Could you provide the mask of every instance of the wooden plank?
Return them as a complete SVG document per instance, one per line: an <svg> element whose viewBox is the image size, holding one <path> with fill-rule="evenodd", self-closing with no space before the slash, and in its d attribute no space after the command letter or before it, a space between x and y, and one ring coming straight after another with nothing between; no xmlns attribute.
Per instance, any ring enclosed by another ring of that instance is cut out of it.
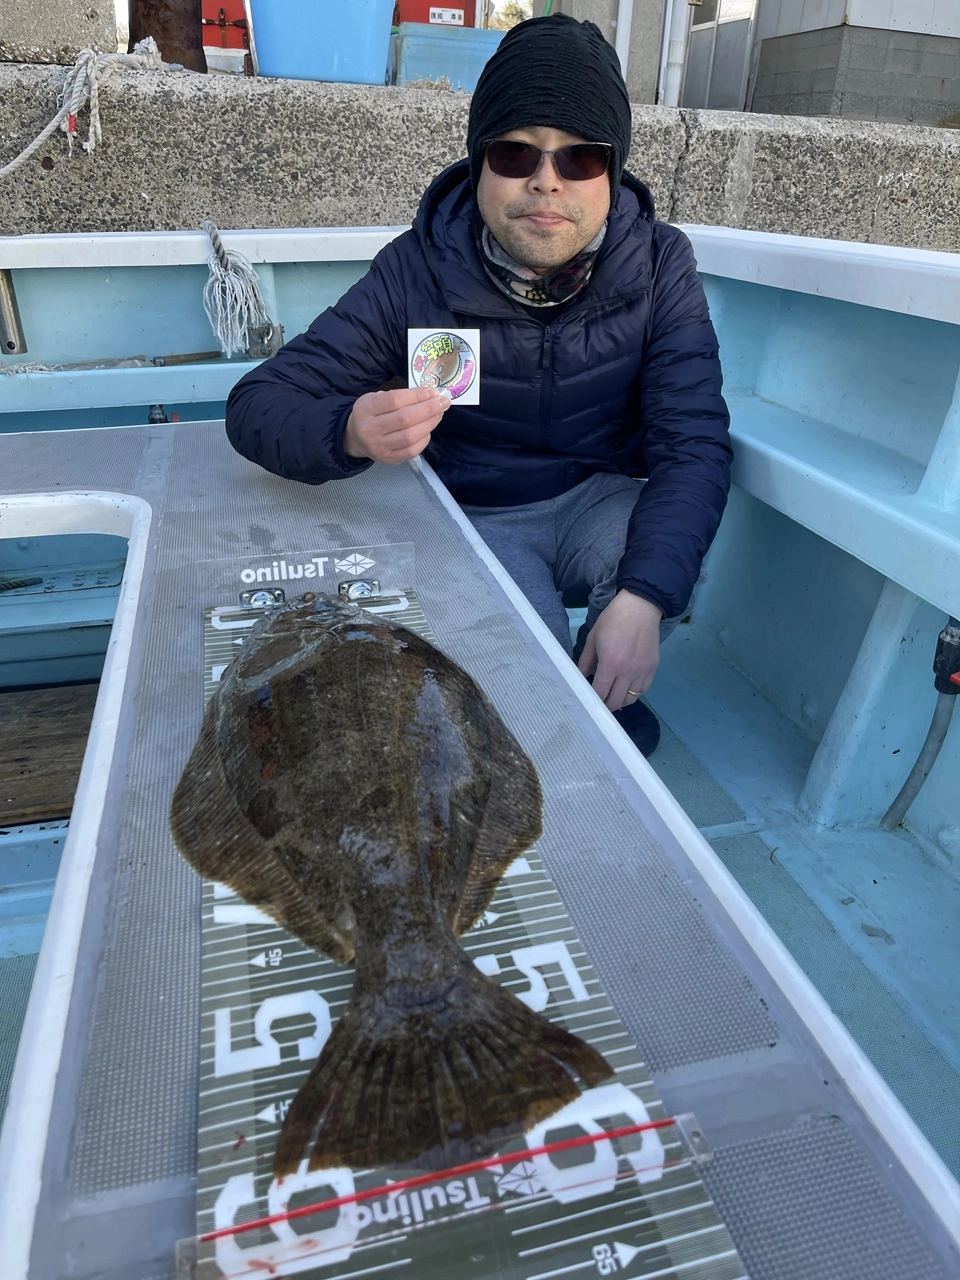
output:
<svg viewBox="0 0 960 1280"><path fill-rule="evenodd" d="M0 826L33 823L67 817L71 811L99 685L87 684L0 693Z"/></svg>

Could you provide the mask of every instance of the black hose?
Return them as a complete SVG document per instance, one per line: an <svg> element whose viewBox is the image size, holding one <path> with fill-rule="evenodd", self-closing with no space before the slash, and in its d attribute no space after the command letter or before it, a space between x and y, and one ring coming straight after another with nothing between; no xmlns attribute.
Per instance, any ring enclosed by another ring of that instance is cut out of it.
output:
<svg viewBox="0 0 960 1280"><path fill-rule="evenodd" d="M960 621L951 616L939 635L933 666L938 697L932 720L925 740L918 757L899 793L881 820L880 826L883 830L892 831L898 827L916 798L935 764L948 732L953 715L956 695L960 695L960 687L955 678L960 672Z"/></svg>

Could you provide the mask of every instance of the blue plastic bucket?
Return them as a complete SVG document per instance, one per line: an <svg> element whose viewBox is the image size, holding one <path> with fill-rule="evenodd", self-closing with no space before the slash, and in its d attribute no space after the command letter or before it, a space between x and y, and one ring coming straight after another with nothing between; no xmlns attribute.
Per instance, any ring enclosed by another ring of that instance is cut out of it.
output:
<svg viewBox="0 0 960 1280"><path fill-rule="evenodd" d="M384 83L394 0L249 0L250 13L258 72L262 76L380 85Z"/></svg>

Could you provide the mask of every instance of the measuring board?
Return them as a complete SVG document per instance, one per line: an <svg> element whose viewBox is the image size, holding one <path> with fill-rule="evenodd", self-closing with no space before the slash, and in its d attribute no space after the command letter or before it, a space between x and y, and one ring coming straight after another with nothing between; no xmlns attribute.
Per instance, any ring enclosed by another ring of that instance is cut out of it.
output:
<svg viewBox="0 0 960 1280"><path fill-rule="evenodd" d="M465 1176L441 1175L424 1187L391 1191L391 1184L423 1170L302 1170L278 1184L269 1173L277 1137L288 1107L349 999L354 971L309 949L223 885L204 882L202 906L203 955L198 1177L198 1236L316 1203L382 1187L382 1194L302 1218L198 1243L182 1273L204 1280L242 1276L254 1280L294 1274L326 1280L391 1273L448 1280L541 1280L561 1276L675 1277L679 1280L741 1280L746 1271L674 1125L556 1153L537 1153L536 1148L582 1133L596 1135L666 1117L652 1080L602 989L539 857L531 849L508 868L486 913L460 942L481 971L510 989L530 1007L594 1045L615 1068L616 1078L592 1090L498 1153L496 1164ZM222 605L204 615L204 691L208 698L261 610ZM362 605L434 640L414 590L399 589Z"/></svg>

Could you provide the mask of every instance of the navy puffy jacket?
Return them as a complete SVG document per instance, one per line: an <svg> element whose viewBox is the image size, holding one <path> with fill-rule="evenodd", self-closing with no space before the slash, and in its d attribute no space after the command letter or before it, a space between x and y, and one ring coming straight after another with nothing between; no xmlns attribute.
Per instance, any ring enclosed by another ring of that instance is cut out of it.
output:
<svg viewBox="0 0 960 1280"><path fill-rule="evenodd" d="M302 334L236 384L227 403L227 434L239 453L278 475L311 483L352 476L373 464L345 456L342 435L355 399L398 375L406 386L407 328L474 327L481 331L481 405L452 407L445 413L424 455L458 501L482 505L513 505L556 497L599 471L648 477L631 519L617 584L655 602L668 618L684 611L725 505L731 455L717 344L690 244L680 230L656 220L649 191L626 173L589 284L553 320L547 307L542 320L501 292L484 272L472 229L478 217L466 160L443 171L424 195L415 224L378 254L367 274Z"/></svg>

